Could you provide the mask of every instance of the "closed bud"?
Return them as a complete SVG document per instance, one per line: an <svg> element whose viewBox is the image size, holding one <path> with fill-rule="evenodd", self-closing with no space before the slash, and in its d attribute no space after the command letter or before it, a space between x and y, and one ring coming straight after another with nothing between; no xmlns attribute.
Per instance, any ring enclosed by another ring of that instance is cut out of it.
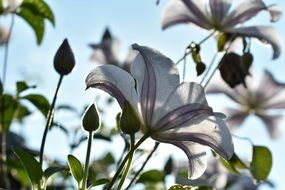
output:
<svg viewBox="0 0 285 190"><path fill-rule="evenodd" d="M85 130L89 132L95 131L99 128L100 124L100 120L96 106L93 102L86 110L84 114L83 115L82 121L82 125L84 129Z"/></svg>
<svg viewBox="0 0 285 190"><path fill-rule="evenodd" d="M124 104L124 105L120 119L120 121L119 125L122 132L126 134L134 134L140 130L141 125L141 121L135 110L133 108L129 103L129 102L126 101Z"/></svg>
<svg viewBox="0 0 285 190"><path fill-rule="evenodd" d="M61 75L66 75L70 73L74 67L75 65L75 60L74 55L71 49L67 39L65 39L57 51L54 58L54 67L57 72Z"/></svg>

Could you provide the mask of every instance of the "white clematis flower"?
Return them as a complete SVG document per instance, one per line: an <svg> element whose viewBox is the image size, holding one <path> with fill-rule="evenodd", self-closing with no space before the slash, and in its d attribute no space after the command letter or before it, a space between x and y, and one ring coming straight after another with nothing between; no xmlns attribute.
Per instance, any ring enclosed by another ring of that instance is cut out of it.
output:
<svg viewBox="0 0 285 190"><path fill-rule="evenodd" d="M92 87L101 89L107 92L116 98L122 109L125 101L128 101L140 117L143 126L141 131L157 141L172 144L182 149L188 157L189 161L189 177L193 179L197 178L202 175L206 168L207 161L206 156L205 145L210 147L219 154L226 159L230 159L234 150L230 133L220 114L215 114L207 103L202 86L193 82L187 82L179 83L179 76L178 71L175 65L171 60L154 49L134 44L133 49L139 52L132 64L129 73L118 67L113 65L106 65L100 66L91 71L86 79L87 88Z"/></svg>
<svg viewBox="0 0 285 190"><path fill-rule="evenodd" d="M196 0L171 0L166 6L161 16L162 20L162 28L164 29L176 24L185 23L192 23L206 30L214 30L242 37L253 37L259 39L259 40L268 42L272 47L274 52L273 55L273 59L278 58L281 52L281 47L276 30L272 27L268 26L242 26L236 27L236 25L242 24L250 19L263 10L267 10L270 14L272 22L278 21L282 13L280 8L276 5L266 6L262 0L248 0L242 2L230 12L231 5L233 0L206 0L208 7L204 2L206 1Z"/></svg>
<svg viewBox="0 0 285 190"><path fill-rule="evenodd" d="M241 125L247 117L251 115L255 115L261 119L265 125L271 137L271 138L275 138L280 134L277 127L278 121L283 115L281 114L273 114L269 112L278 109L285 109L285 83L281 83L275 80L273 76L270 72L266 70L263 75L262 79L258 84L254 85L255 76L246 78L248 86L246 89L244 86L240 85L232 89L221 80L213 80L207 88L206 92L216 94L222 93L226 95L231 99L238 104L239 108L227 108L226 111L227 119L227 123L231 128L235 128Z"/></svg>

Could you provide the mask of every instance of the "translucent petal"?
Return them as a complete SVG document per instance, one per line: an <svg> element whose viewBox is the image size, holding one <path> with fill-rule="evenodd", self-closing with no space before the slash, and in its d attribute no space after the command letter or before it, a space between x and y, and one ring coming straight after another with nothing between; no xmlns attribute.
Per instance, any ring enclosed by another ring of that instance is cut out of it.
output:
<svg viewBox="0 0 285 190"><path fill-rule="evenodd" d="M88 89L89 88L91 87L101 89L108 93L117 99L118 103L120 104L121 108L123 108L124 102L127 101L133 106L135 110L138 110L138 98L137 93L135 89L135 82L131 75L129 73L118 67L113 65L105 65L94 68L88 75L86 79L86 84Z"/></svg>
<svg viewBox="0 0 285 190"><path fill-rule="evenodd" d="M155 119L156 110L164 104L168 96L171 92L179 83L179 76L178 71L174 63L168 58L157 51L153 49L147 47L134 44L132 49L138 50L139 53L131 66L131 73L136 80L138 93L141 105L141 108L144 119L146 122L147 126L151 126L153 116Z"/></svg>
<svg viewBox="0 0 285 190"><path fill-rule="evenodd" d="M206 15L207 15L205 8L202 5L200 1L186 0L171 0L166 6L163 11L161 15L162 24L162 28L164 29L170 26L171 26L182 23L192 23L202 28L209 30L213 28L209 20Z"/></svg>
<svg viewBox="0 0 285 190"><path fill-rule="evenodd" d="M273 27L263 26L255 26L253 27L241 27L228 29L225 31L232 34L236 34L240 36L249 37L254 37L262 41L263 42L269 43L272 46L273 50L273 59L275 59L279 57L281 53L281 47L280 40L276 31Z"/></svg>

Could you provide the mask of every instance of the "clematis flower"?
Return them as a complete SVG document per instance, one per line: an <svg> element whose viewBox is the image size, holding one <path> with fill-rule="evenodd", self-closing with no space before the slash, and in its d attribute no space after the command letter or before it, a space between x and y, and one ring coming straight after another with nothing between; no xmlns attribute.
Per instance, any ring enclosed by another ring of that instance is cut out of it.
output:
<svg viewBox="0 0 285 190"><path fill-rule="evenodd" d="M251 115L255 115L261 119L265 125L269 133L272 138L276 138L279 133L277 129L277 121L284 115L278 114L272 114L272 111L279 109L285 109L285 83L281 83L276 81L273 76L270 72L266 70L264 74L262 79L258 85L254 85L255 77L247 77L247 88L241 85L240 85L233 89L228 86L222 81L214 81L209 85L207 89L207 93L223 93L239 105L238 108L227 108L226 113L228 117L226 121L231 128L235 128L241 125L247 117Z"/></svg>
<svg viewBox="0 0 285 190"><path fill-rule="evenodd" d="M162 28L164 29L176 24L185 23L192 23L204 29L217 31L235 36L246 37L253 37L259 39L259 40L268 42L272 47L274 52L273 55L273 59L278 58L281 52L281 49L277 33L272 26L240 26L236 27L237 25L242 24L256 15L263 10L269 11L272 22L278 21L282 14L280 9L277 5L266 6L262 0L250 0L242 2L230 12L232 0L207 0L208 6L205 5L204 1L198 0L171 0L167 5L162 13Z"/></svg>
<svg viewBox="0 0 285 190"><path fill-rule="evenodd" d="M129 71L129 66L130 64L133 60L135 56L134 52L129 51L125 60L123 63L120 62L119 57L120 53L119 52L119 43L118 39L112 36L108 28L107 27L102 37L102 39L100 43L91 44L89 45L93 50L93 52L91 56L91 60L97 63L104 64L111 64L116 65L121 67L127 71Z"/></svg>
<svg viewBox="0 0 285 190"><path fill-rule="evenodd" d="M11 12L15 12L18 7L20 7L23 2L23 0L2 0L2 5L6 13Z"/></svg>
<svg viewBox="0 0 285 190"><path fill-rule="evenodd" d="M157 141L172 144L182 149L188 157L189 161L189 177L193 179L198 178L205 171L207 162L206 157L205 145L210 147L224 158L229 159L233 153L233 148L232 139L228 129L222 118L222 114L214 113L207 103L202 86L193 82L184 82L179 85L179 74L174 62L154 49L134 44L133 49L139 52L132 64L129 73L120 68L113 65L106 65L100 66L91 71L86 79L87 88L91 87L102 89L116 98L122 109L125 101L127 101L133 107L140 119L142 124L141 131Z"/></svg>

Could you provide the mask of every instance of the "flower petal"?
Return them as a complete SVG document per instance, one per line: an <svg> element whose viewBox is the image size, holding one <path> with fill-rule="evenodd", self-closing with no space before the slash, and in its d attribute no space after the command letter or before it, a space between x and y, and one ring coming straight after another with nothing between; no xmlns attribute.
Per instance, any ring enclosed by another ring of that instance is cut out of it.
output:
<svg viewBox="0 0 285 190"><path fill-rule="evenodd" d="M189 179L196 179L200 177L205 171L207 167L207 158L206 154L205 147L196 143L188 142L189 141L184 141L182 142L169 142L172 144L180 148L184 151L188 158L189 163L188 176Z"/></svg>
<svg viewBox="0 0 285 190"><path fill-rule="evenodd" d="M89 88L91 87L101 89L108 93L112 96L116 98L122 109L125 101L128 101L136 110L137 112L138 108L138 98L137 93L135 89L135 82L131 75L129 73L118 67L113 65L102 65L104 66L99 66L92 70L88 75L86 79L86 84L88 89Z"/></svg>
<svg viewBox="0 0 285 190"><path fill-rule="evenodd" d="M100 44L92 44L88 45L93 49L93 52L90 59L95 62L97 62L101 64L111 64L118 65L119 63L119 44L118 40L114 38L110 38L110 39L103 40Z"/></svg>
<svg viewBox="0 0 285 190"><path fill-rule="evenodd" d="M241 3L229 14L227 19L223 26L225 26L230 28L236 25L244 22L250 19L263 10L267 10L267 6L265 4L262 0L255 0L251 1L245 1ZM273 13L273 10L270 12ZM276 16L276 14L273 15ZM272 17L271 20L273 19ZM275 17L274 19L276 19Z"/></svg>
<svg viewBox="0 0 285 190"><path fill-rule="evenodd" d="M236 129L234 128L240 127L240 126L244 121L249 114L245 111L240 108L241 109L227 108L225 112L227 116L226 122L228 127L231 129Z"/></svg>
<svg viewBox="0 0 285 190"><path fill-rule="evenodd" d="M205 115L201 118L207 118L208 116L213 114L212 109L208 105L205 96L203 87L199 84L192 82L183 82L175 88L173 90L162 106L158 108L155 115L157 123L153 124L155 131L168 130L172 128L180 126L183 123L190 120L190 119L194 122L195 119L198 119L197 116Z"/></svg>
<svg viewBox="0 0 285 190"><path fill-rule="evenodd" d="M156 114L156 119L157 121L161 119L164 116L180 107L182 107L188 104L201 104L206 106L208 105L205 96L204 90L202 86L200 84L192 82L183 82L177 86L173 90L169 95L166 100L162 107L158 108Z"/></svg>
<svg viewBox="0 0 285 190"><path fill-rule="evenodd" d="M176 24L185 23L193 23L198 26L205 29L209 30L213 28L207 18L206 13L206 9L203 7L201 2L196 0L171 0L166 6L163 11L161 15L162 24L162 28L164 29L170 26L172 26Z"/></svg>
<svg viewBox="0 0 285 190"><path fill-rule="evenodd" d="M137 83L137 89L141 104L141 108L144 119L148 127L155 121L152 121L153 116L156 112L156 109L162 105L163 105L168 96L171 92L179 83L179 76L178 71L174 63L168 58L157 51L153 49L135 44L131 47L134 49L139 51L139 53L131 66L131 72Z"/></svg>
<svg viewBox="0 0 285 190"><path fill-rule="evenodd" d="M206 93L209 94L223 94L227 96L235 102L239 104L245 104L246 102L246 97L247 93L245 87L244 89L242 85L240 85L232 89L223 81L221 77L216 75L211 81L207 87L206 89Z"/></svg>
<svg viewBox="0 0 285 190"><path fill-rule="evenodd" d="M226 159L230 159L234 151L231 135L224 121L220 118L216 116L211 116L198 123L192 123L191 120L188 124L188 127L184 127L176 128L153 135L152 138L158 141L166 142L169 141L173 141L177 142L182 141L189 141L194 142L211 147L214 150L219 154Z"/></svg>
<svg viewBox="0 0 285 190"><path fill-rule="evenodd" d="M275 22L279 20L281 18L282 14L282 10L280 6L274 4L274 5L269 6L267 9L269 11L271 18L271 22Z"/></svg>
<svg viewBox="0 0 285 190"><path fill-rule="evenodd" d="M209 1L212 17L215 21L216 23L214 24L222 23L223 21L226 17L231 6L232 2L232 0L211 0Z"/></svg>
<svg viewBox="0 0 285 190"><path fill-rule="evenodd" d="M241 27L228 29L224 32L227 32L233 34L237 34L238 36L249 37L254 37L262 41L264 41L268 43L272 46L273 50L273 59L275 59L279 57L281 53L281 46L280 41L278 37L278 35L276 31L273 27L263 26L256 26L252 27Z"/></svg>
<svg viewBox="0 0 285 190"><path fill-rule="evenodd" d="M257 93L258 95L259 93L262 98L261 101L265 109L273 109L277 108L280 109L285 108L285 98L284 100L285 92L285 83L281 83L277 81L271 73L267 70L265 70L264 74L259 86L258 85Z"/></svg>
<svg viewBox="0 0 285 190"><path fill-rule="evenodd" d="M268 132L269 132L269 134L272 139L274 139L280 136L280 133L278 129L278 123L282 116L283 115L270 115L263 113L257 113L256 115L262 120L266 127Z"/></svg>

